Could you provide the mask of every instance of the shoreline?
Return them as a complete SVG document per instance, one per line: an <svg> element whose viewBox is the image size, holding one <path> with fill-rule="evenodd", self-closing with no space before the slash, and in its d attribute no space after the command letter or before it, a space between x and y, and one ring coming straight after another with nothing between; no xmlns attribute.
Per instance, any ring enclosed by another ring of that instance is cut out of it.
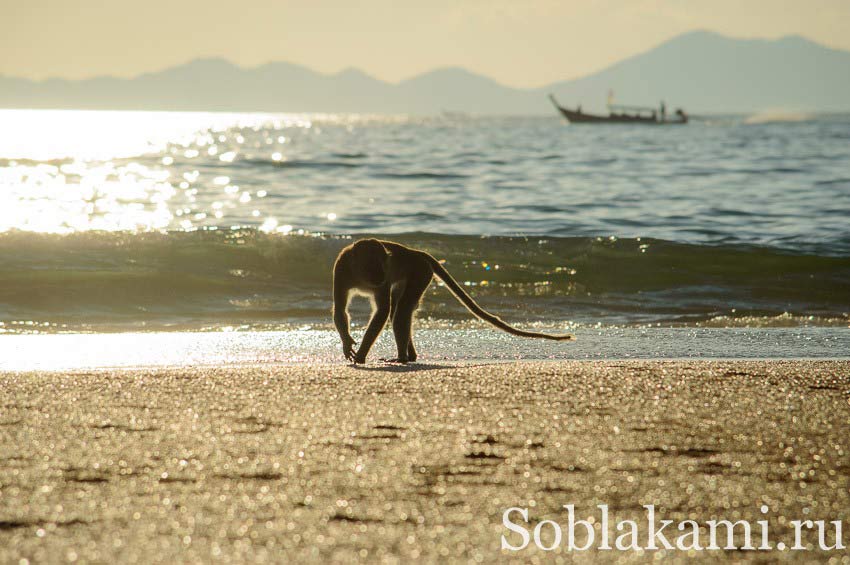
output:
<svg viewBox="0 0 850 565"><path fill-rule="evenodd" d="M422 363L514 362L519 360L544 361L654 359L659 360L725 360L814 359L837 360L850 358L850 332L847 328L603 328L574 330L577 340L556 344L547 341L522 339L488 328L433 329L425 327L416 329L416 341ZM177 332L0 335L0 370L79 370L106 367L158 367L217 366L326 364L344 366L337 333L332 329L304 329L285 331ZM390 331L384 331L374 346L370 360L395 356L395 345ZM556 332L553 328L534 328Z"/></svg>
<svg viewBox="0 0 850 565"><path fill-rule="evenodd" d="M787 539L791 519L850 520L850 450L845 433L850 416L850 361L663 361L596 360L442 364L438 361L411 366L271 365L0 373L0 562L72 560L142 562L231 560L299 561L500 560L515 557L534 562L577 557L562 549L546 552L531 548L516 553L499 550L503 512L510 507L527 507L533 520L566 521L565 504L574 504L579 518L597 515L596 505L608 504L618 520L645 516L642 504L652 504L665 519L766 519L759 509L767 504L773 539ZM713 559L749 560L841 557L844 552L717 551L703 554ZM645 561L648 553L591 550L578 556L591 561ZM689 553L667 550L668 557L684 561Z"/></svg>

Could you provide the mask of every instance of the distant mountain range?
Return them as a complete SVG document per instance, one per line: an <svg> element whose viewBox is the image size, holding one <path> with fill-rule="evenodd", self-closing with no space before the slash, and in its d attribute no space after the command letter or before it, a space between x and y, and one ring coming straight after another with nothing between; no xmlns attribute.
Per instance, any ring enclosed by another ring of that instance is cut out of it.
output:
<svg viewBox="0 0 850 565"><path fill-rule="evenodd" d="M481 114L537 114L553 112L545 96L553 92L564 105L582 104L588 110L603 109L609 88L614 91L618 103L657 105L662 98L670 108L681 106L694 113L747 112L781 109L791 111L850 111L850 52L831 49L795 35L776 40L736 39L705 31L695 31L678 36L646 52L624 60L589 76L532 89L516 89L460 68L441 68L392 85L352 68L329 76L295 64L280 62L244 69L221 59L198 59L183 65L129 79L103 77L77 81L54 79L40 81L0 76L0 107L165 110L399 113L432 114L448 111ZM581 53L563 53L560 58L581 57Z"/></svg>

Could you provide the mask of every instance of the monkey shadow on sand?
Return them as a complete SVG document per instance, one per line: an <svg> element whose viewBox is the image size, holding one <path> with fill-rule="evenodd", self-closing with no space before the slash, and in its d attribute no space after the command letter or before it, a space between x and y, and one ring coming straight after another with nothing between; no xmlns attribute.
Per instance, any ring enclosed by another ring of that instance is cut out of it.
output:
<svg viewBox="0 0 850 565"><path fill-rule="evenodd" d="M407 364L391 363L383 363L368 365L351 365L354 369L364 371L373 371L403 373L414 372L429 370L476 367L481 366L486 366L491 364L477 364L471 365L463 364L459 365L451 364L421 363L412 362Z"/></svg>

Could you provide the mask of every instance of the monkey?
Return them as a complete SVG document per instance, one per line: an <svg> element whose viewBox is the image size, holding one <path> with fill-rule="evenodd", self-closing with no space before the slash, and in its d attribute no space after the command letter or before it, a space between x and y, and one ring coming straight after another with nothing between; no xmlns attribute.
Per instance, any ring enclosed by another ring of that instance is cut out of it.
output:
<svg viewBox="0 0 850 565"><path fill-rule="evenodd" d="M435 275L442 280L451 292L474 316L512 335L561 341L575 339L571 334L552 334L524 331L511 326L498 317L484 310L470 297L442 265L429 253L393 242L374 239L361 239L341 250L333 266L333 320L341 339L344 357L355 364L363 364L371 347L390 318L397 347L397 358L386 361L401 363L414 362L417 358L417 352L413 342L412 327L414 312L418 307L422 297ZM372 315L359 347L355 352L356 341L350 336L348 307L352 294L366 295L372 301Z"/></svg>

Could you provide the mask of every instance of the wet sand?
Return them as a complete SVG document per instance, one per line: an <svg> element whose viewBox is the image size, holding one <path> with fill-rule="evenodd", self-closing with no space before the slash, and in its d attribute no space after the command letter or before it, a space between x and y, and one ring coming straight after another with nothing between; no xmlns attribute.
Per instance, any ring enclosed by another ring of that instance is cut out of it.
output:
<svg viewBox="0 0 850 565"><path fill-rule="evenodd" d="M573 560L574 554L528 549L516 554L500 551L503 510L513 506L528 507L532 523L546 518L566 523L564 504L575 504L580 518L598 514L596 504L607 504L617 519L645 517L643 504L653 504L666 520L765 519L759 508L767 504L772 539L788 539L791 519L843 520L850 530L850 361L561 361L495 364L352 368L340 365L105 370L57 373L0 373L0 562L194 562L370 560L487 562L516 556L525 561ZM738 560L847 559L848 553L717 551L701 553L704 558ZM645 561L658 552L589 551L580 560ZM686 559L687 552L667 552L667 558Z"/></svg>

